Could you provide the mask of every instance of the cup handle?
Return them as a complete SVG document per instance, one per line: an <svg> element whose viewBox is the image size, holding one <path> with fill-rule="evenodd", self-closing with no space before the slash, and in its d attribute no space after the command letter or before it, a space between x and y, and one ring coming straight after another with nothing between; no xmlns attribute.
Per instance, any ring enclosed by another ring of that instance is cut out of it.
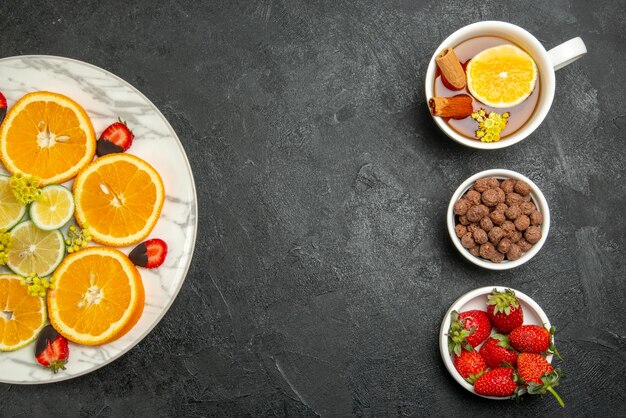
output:
<svg viewBox="0 0 626 418"><path fill-rule="evenodd" d="M576 37L553 48L547 52L555 71L564 67L573 62L588 52L583 41L580 37Z"/></svg>

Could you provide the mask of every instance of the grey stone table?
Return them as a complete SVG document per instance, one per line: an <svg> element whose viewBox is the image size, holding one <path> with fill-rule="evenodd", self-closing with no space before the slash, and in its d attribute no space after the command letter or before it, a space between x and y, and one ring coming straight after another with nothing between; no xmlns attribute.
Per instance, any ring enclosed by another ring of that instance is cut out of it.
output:
<svg viewBox="0 0 626 418"><path fill-rule="evenodd" d="M200 208L199 233L193 264L182 290L165 319L136 348L111 365L76 380L36 387L0 385L0 416L307 416L490 415L559 416L624 415L626 231L625 143L626 115L626 4L622 1L440 1L342 2L262 0L257 2L111 1L6 1L0 2L0 55L49 54L79 59L107 69L132 83L161 109L181 138L195 174ZM580 35L589 47L587 56L556 74L557 90L551 113L531 137L506 151L480 152L458 146L439 132L429 116L422 89L427 62L437 45L455 29L478 20L506 20L531 30L548 48ZM511 286L532 295L558 327L557 338L569 377L559 389L568 406L563 412L552 399L527 399L520 403L483 400L465 391L450 378L439 357L437 337L440 320L451 303L466 290L494 284ZM499 273L482 270L466 262L453 247L445 229L444 212L453 191L462 180L481 169L508 168L526 174L543 189L554 219L546 245L532 261L513 271Z"/></svg>

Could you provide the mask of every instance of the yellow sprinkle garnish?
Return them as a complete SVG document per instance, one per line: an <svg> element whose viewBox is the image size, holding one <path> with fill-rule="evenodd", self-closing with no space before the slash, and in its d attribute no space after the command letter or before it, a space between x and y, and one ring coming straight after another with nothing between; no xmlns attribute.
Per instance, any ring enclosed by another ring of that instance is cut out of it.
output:
<svg viewBox="0 0 626 418"><path fill-rule="evenodd" d="M510 112L505 112L501 115L495 112L491 112L487 115L484 109L481 109L477 112L472 112L471 117L478 122L479 126L478 130L475 133L476 137L483 142L495 142L501 139L500 134L507 124L507 120L510 116Z"/></svg>
<svg viewBox="0 0 626 418"><path fill-rule="evenodd" d="M19 173L11 177L10 182L10 186L15 197L21 204L26 205L41 198L40 180L38 178L31 176L26 176Z"/></svg>
<svg viewBox="0 0 626 418"><path fill-rule="evenodd" d="M8 260L8 255L9 249L11 242L11 236L10 232L6 232L5 230L0 230L0 265L5 265Z"/></svg>

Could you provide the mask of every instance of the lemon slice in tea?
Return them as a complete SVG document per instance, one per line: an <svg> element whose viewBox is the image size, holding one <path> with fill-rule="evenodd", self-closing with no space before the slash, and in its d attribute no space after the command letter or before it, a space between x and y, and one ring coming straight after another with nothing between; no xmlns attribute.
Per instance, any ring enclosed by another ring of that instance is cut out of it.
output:
<svg viewBox="0 0 626 418"><path fill-rule="evenodd" d="M42 189L41 198L31 204L29 212L31 220L39 229L46 230L54 230L60 228L70 221L74 213L74 201L73 196L70 190L60 185L49 185Z"/></svg>
<svg viewBox="0 0 626 418"><path fill-rule="evenodd" d="M512 107L526 100L534 90L537 81L538 73L537 67L530 55L516 46L508 44L486 49L474 56L469 62L466 69L468 91L478 100L486 105L497 108L505 108Z"/></svg>
<svg viewBox="0 0 626 418"><path fill-rule="evenodd" d="M47 317L46 310L46 306L44 298L32 296L29 294L26 286L21 285L19 276L7 274L0 274L0 351L13 351L25 346L34 340L45 325Z"/></svg>
<svg viewBox="0 0 626 418"><path fill-rule="evenodd" d="M17 201L10 187L10 177L2 175L0 175L0 230L9 230L19 222L23 217L26 211L26 206Z"/></svg>
<svg viewBox="0 0 626 418"><path fill-rule="evenodd" d="M27 276L33 273L40 277L48 276L53 272L62 260L65 254L65 245L63 236L58 230L46 231L39 229L32 221L28 221L18 224L11 232L11 244L8 254L7 266L14 272L23 276Z"/></svg>

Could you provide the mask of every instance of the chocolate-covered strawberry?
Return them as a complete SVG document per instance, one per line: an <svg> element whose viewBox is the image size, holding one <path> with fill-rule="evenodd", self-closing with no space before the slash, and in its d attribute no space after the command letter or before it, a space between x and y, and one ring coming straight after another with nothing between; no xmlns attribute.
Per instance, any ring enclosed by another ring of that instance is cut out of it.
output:
<svg viewBox="0 0 626 418"><path fill-rule="evenodd" d="M7 111L7 102L5 97L0 91L0 122L1 124L6 115Z"/></svg>
<svg viewBox="0 0 626 418"><path fill-rule="evenodd" d="M96 153L99 157L105 155L112 153L121 153L126 151L132 144L134 137L134 135L127 125L125 121L119 119L119 121L108 126L103 132L97 142Z"/></svg>
<svg viewBox="0 0 626 418"><path fill-rule="evenodd" d="M503 293L494 288L492 293L488 295L487 306L487 313L492 324L495 327L501 332L507 334L523 324L523 312L522 307L517 298L513 290L507 288Z"/></svg>
<svg viewBox="0 0 626 418"><path fill-rule="evenodd" d="M487 367L491 368L504 367L508 365L515 368L518 353L513 349L507 336L500 334L494 334L484 343L479 352L483 358Z"/></svg>
<svg viewBox="0 0 626 418"><path fill-rule="evenodd" d="M476 380L474 384L474 389L477 394L486 396L509 397L515 394L518 388L513 368L495 368L485 373Z"/></svg>
<svg viewBox="0 0 626 418"><path fill-rule="evenodd" d="M516 328L510 333L509 338L512 345L519 351L525 353L533 353L540 354L546 352L555 354L561 359L562 359L553 342L554 327L552 327L548 330L542 326L534 325L523 325Z"/></svg>
<svg viewBox="0 0 626 418"><path fill-rule="evenodd" d="M529 394L537 394L542 395L549 392L554 396L562 407L565 406L563 401L554 389L565 376L561 369L554 369L547 361L544 357L539 354L531 353L520 353L517 362L517 373L520 380L527 386L527 390Z"/></svg>
<svg viewBox="0 0 626 418"><path fill-rule="evenodd" d="M167 245L162 239L157 238L146 241L140 244L131 251L129 258L135 265L147 268L155 268L160 266L164 261L166 257L168 249Z"/></svg>
<svg viewBox="0 0 626 418"><path fill-rule="evenodd" d="M69 351L68 340L57 332L51 325L48 325L43 328L39 335L35 349L35 355L38 363L56 373L60 370L64 370L69 357Z"/></svg>
<svg viewBox="0 0 626 418"><path fill-rule="evenodd" d="M470 383L474 384L475 380L483 374L487 369L485 362L478 352L465 350L463 349L459 355L453 355L453 362L456 369L463 378Z"/></svg>
<svg viewBox="0 0 626 418"><path fill-rule="evenodd" d="M456 311L451 312L451 324L448 333L448 337L449 351L459 355L462 348L470 351L489 337L492 327L486 312L478 310L472 310L459 313Z"/></svg>

